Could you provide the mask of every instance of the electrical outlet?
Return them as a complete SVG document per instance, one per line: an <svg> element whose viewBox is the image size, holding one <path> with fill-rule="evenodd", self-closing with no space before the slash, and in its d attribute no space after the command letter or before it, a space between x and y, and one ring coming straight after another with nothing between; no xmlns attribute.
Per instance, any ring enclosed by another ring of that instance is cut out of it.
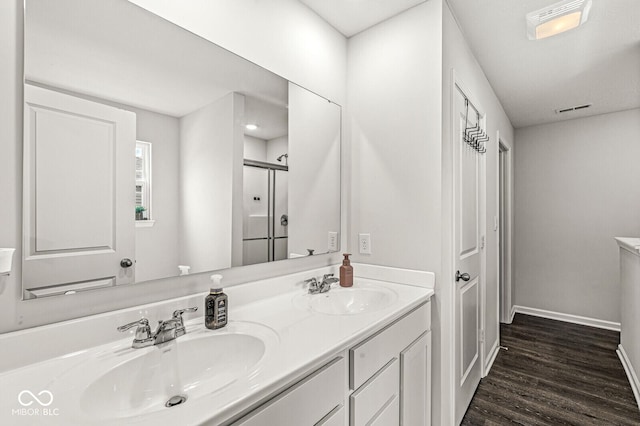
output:
<svg viewBox="0 0 640 426"><path fill-rule="evenodd" d="M360 234L359 235L359 253L362 254L372 254L371 247L371 238L370 234L366 233L362 233Z"/></svg>
<svg viewBox="0 0 640 426"><path fill-rule="evenodd" d="M330 231L328 233L328 250L329 252L333 252L338 251L338 232Z"/></svg>

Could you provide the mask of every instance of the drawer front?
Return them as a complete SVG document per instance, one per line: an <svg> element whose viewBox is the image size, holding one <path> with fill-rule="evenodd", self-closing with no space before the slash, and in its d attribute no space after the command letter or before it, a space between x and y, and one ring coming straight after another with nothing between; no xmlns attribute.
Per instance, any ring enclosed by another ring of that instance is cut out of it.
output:
<svg viewBox="0 0 640 426"><path fill-rule="evenodd" d="M384 409L370 424L370 426L398 426L399 410L399 399L396 395ZM414 424L419 426L419 423Z"/></svg>
<svg viewBox="0 0 640 426"><path fill-rule="evenodd" d="M350 350L350 388L353 390L357 389L382 367L425 332L430 329L430 302L427 302L377 334L356 346Z"/></svg>
<svg viewBox="0 0 640 426"><path fill-rule="evenodd" d="M346 426L345 409L343 405L340 405L314 426Z"/></svg>
<svg viewBox="0 0 640 426"><path fill-rule="evenodd" d="M233 425L253 426L276 425L288 425L295 419L295 425L313 425L320 421L335 408L343 403L344 389L344 383L346 372L346 360L340 356L305 378L238 421Z"/></svg>
<svg viewBox="0 0 640 426"><path fill-rule="evenodd" d="M350 399L351 407L351 426L357 426L366 425L380 413L389 403L393 399L398 399L399 391L399 360L395 358L359 389L351 395ZM399 414L394 424L399 422Z"/></svg>

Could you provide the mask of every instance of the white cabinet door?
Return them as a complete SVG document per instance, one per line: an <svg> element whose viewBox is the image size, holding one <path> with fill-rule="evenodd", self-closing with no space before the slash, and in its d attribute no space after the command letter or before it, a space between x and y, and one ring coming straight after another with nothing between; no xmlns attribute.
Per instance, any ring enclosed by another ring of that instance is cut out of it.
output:
<svg viewBox="0 0 640 426"><path fill-rule="evenodd" d="M31 85L25 85L24 144L23 282L26 289L57 285L76 284L97 281L113 285L134 282L134 266L121 268L121 260L127 258L134 262L135 151L136 116L131 112Z"/></svg>
<svg viewBox="0 0 640 426"><path fill-rule="evenodd" d="M424 426L431 424L431 331L425 333L400 354L401 367L400 378L400 403L401 407L400 412L400 425L411 426L417 425Z"/></svg>

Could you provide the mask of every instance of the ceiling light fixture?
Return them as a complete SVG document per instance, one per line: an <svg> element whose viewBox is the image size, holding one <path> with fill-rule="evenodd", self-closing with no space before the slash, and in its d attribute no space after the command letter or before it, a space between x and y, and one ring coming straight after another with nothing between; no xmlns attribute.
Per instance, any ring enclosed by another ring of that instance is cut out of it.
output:
<svg viewBox="0 0 640 426"><path fill-rule="evenodd" d="M592 0L566 0L526 14L527 28L527 35L530 40L537 40L547 38L575 28L586 22L592 4Z"/></svg>
<svg viewBox="0 0 640 426"><path fill-rule="evenodd" d="M259 127L255 124L248 124L245 126L247 130L255 130Z"/></svg>

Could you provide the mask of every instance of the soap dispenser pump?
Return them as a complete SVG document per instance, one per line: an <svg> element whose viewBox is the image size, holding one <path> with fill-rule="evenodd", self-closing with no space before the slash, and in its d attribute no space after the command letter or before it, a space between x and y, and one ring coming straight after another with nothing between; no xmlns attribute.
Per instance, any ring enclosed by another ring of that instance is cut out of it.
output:
<svg viewBox="0 0 640 426"><path fill-rule="evenodd" d="M353 286L353 267L351 266L349 256L352 254L346 253L343 254L344 257L342 266L340 268L340 278L339 282L341 287L349 287Z"/></svg>
<svg viewBox="0 0 640 426"><path fill-rule="evenodd" d="M219 274L215 274L210 277L212 281L212 287L209 295L206 296L205 301L205 326L210 329L218 329L224 327L227 323L228 301L228 297L223 291L221 283L223 276Z"/></svg>

